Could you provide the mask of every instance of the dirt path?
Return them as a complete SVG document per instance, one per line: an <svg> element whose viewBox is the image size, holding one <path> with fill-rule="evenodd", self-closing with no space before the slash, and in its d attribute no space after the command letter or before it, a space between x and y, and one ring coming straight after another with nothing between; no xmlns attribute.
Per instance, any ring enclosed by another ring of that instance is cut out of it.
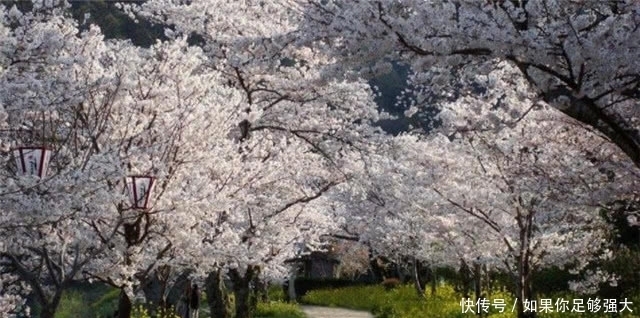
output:
<svg viewBox="0 0 640 318"><path fill-rule="evenodd" d="M302 309L308 318L374 318L370 313L362 311L356 311L347 309L326 307L312 306L301 306Z"/></svg>

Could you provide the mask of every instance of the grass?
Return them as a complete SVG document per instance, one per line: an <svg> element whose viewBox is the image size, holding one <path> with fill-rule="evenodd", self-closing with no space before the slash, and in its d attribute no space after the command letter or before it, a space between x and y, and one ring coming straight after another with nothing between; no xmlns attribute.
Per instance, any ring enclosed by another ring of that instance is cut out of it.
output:
<svg viewBox="0 0 640 318"><path fill-rule="evenodd" d="M306 317L298 305L285 302L285 295L281 286L277 285L272 285L268 290L269 302L262 302L258 304L256 316L260 318L304 318Z"/></svg>
<svg viewBox="0 0 640 318"><path fill-rule="evenodd" d="M281 285L271 285L268 290L268 294L269 298L271 301L275 301L284 302L285 300L285 294Z"/></svg>
<svg viewBox="0 0 640 318"><path fill-rule="evenodd" d="M75 291L65 293L62 297L61 302L56 313L56 318L62 318L81 317L86 314L86 306L84 306L84 302L83 297L79 292Z"/></svg>
<svg viewBox="0 0 640 318"><path fill-rule="evenodd" d="M306 317L299 307L297 305L278 301L274 301L266 303L259 303L258 306L256 316L262 318L304 318Z"/></svg>
<svg viewBox="0 0 640 318"><path fill-rule="evenodd" d="M363 286L311 291L301 301L313 305L339 307L369 311L379 318L411 318L418 317L441 318L465 318L474 317L472 313L463 313L461 305L462 297L453 291L452 287L447 285L441 286L437 291L436 295L426 295L424 300L418 297L413 286L404 285L388 291L381 286ZM513 298L506 293L495 293L489 298L492 305L497 300L503 299L506 306L501 314L497 309L491 306L489 316L495 318L512 318L517 316L511 312L514 302ZM559 318L563 317L576 318L588 318L611 317L610 313L604 313L604 308L598 313L587 312L585 305L585 313L568 312L538 313L539 318ZM640 299L637 299L632 307L633 313L626 312L619 317L639 317L640 307ZM552 302L561 297L572 302L572 298L567 295L555 295ZM588 297L584 296L585 304Z"/></svg>
<svg viewBox="0 0 640 318"><path fill-rule="evenodd" d="M440 288L434 296L427 296L426 301L420 300L412 286L401 286L388 291L381 286L358 286L327 290L317 290L308 292L302 299L303 303L322 306L341 307L372 312L378 317L408 317L426 317L426 316L435 318L444 317L464 317L467 315L461 313L459 301L454 301L457 297L451 288L447 287Z"/></svg>
<svg viewBox="0 0 640 318"><path fill-rule="evenodd" d="M79 317L96 318L100 318L111 317L116 308L119 294L119 290L99 284L83 284L66 291L63 295L55 316L57 318L75 318Z"/></svg>

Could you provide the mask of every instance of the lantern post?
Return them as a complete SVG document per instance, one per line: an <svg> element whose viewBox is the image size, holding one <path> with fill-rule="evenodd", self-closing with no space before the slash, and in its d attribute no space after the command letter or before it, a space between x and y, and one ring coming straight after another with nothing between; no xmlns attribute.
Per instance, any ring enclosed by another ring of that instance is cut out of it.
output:
<svg viewBox="0 0 640 318"><path fill-rule="evenodd" d="M45 130L46 120L45 112L42 110L42 133L41 137L42 141L40 145L32 146L20 146L12 150L15 160L18 176L36 176L41 179L45 177L48 170L52 152L51 148L47 147L46 128ZM16 129L6 129L0 130L3 133L16 134L25 133L29 133L33 136L27 139L35 140L38 139L34 129L28 129L18 128Z"/></svg>
<svg viewBox="0 0 640 318"><path fill-rule="evenodd" d="M132 223L123 222L125 240L127 249L144 241L150 225L150 219L148 211L150 208L150 199L155 181L155 177L147 175L132 175L124 178L125 184L124 191L127 191L129 199L129 205L126 209L123 203L118 205L119 212L122 213L127 210L133 210L137 213L135 219ZM120 296L118 302L118 317L123 318L127 318L131 316L132 306L131 300L125 291L124 287L121 287ZM125 262L127 266L133 265L128 249L125 253ZM144 229L140 228L143 218L145 221Z"/></svg>
<svg viewBox="0 0 640 318"><path fill-rule="evenodd" d="M149 224L149 216L146 212L150 207L150 198L155 182L155 177L144 175L133 175L125 178L125 183L129 198L130 210L134 210L140 212L133 223L124 223L124 235L128 247L138 244L145 238L143 233L141 237L141 225L143 217L145 218L147 227ZM144 233L146 233L147 228L145 227Z"/></svg>
<svg viewBox="0 0 640 318"><path fill-rule="evenodd" d="M43 146L39 146L37 147L19 147L13 150L17 168L17 174L22 176L26 175L35 176L42 178L46 176L51 156L51 150Z"/></svg>
<svg viewBox="0 0 640 318"><path fill-rule="evenodd" d="M132 209L141 210L147 210L149 207L149 201L152 189L155 183L155 178L151 176L145 175L136 175L127 177L125 181L129 196L131 207Z"/></svg>

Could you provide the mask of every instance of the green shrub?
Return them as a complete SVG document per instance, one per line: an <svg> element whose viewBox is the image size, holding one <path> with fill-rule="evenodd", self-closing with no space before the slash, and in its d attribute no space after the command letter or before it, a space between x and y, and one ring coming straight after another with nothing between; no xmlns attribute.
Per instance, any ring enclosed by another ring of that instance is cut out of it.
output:
<svg viewBox="0 0 640 318"><path fill-rule="evenodd" d="M151 315L147 309L141 304L139 304L135 306L134 307L131 314L131 318L151 318ZM157 313L155 317L160 318L180 318L180 316L176 314L173 310L169 309L164 309Z"/></svg>
<svg viewBox="0 0 640 318"><path fill-rule="evenodd" d="M119 295L119 290L103 284L76 283L69 289L63 293L61 300L56 312L55 318L75 318L79 317L96 318L101 318L112 317L113 313L116 309ZM34 317L39 316L39 309L35 308Z"/></svg>
<svg viewBox="0 0 640 318"><path fill-rule="evenodd" d="M113 288L104 289L100 286L96 286L97 291L84 288L74 288L64 293L55 316L57 318L76 318L80 317L87 318L111 318L116 310L118 305L118 301L120 290ZM142 304L134 305L132 313L132 318L148 318L152 315ZM162 309L156 315L157 318L179 318L173 310L166 310ZM91 303L91 298L95 298L99 296L98 292L104 292L103 296Z"/></svg>
<svg viewBox="0 0 640 318"><path fill-rule="evenodd" d="M73 291L63 293L60 303L57 309L55 317L58 318L71 318L82 317L86 315L86 308L84 305L84 300L82 296L79 292Z"/></svg>
<svg viewBox="0 0 640 318"><path fill-rule="evenodd" d="M268 291L268 296L270 301L278 301L283 302L286 300L286 296L282 286L280 285L270 285Z"/></svg>
<svg viewBox="0 0 640 318"><path fill-rule="evenodd" d="M304 318L306 317L299 307L295 305L277 301L273 301L266 303L258 303L257 311L256 316L265 318L269 317L280 318Z"/></svg>
<svg viewBox="0 0 640 318"><path fill-rule="evenodd" d="M92 312L92 316L86 316L89 317L101 317L99 318L111 317L117 308L118 304L118 300L120 292L120 289L113 288L107 292L100 298L91 304L90 307Z"/></svg>
<svg viewBox="0 0 640 318"><path fill-rule="evenodd" d="M143 305L139 305L134 307L131 313L131 318L150 318L150 314L148 313L147 309L142 306Z"/></svg>

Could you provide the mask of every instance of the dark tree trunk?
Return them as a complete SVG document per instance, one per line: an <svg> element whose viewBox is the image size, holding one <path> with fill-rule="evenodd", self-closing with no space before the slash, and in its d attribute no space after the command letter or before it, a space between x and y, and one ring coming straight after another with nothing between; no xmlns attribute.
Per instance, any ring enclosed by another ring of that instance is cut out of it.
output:
<svg viewBox="0 0 640 318"><path fill-rule="evenodd" d="M528 254L524 248L520 250L520 255L516 258L518 263L517 270L517 277L516 288L518 301L517 304L518 314L518 318L536 318L536 311L531 311L525 312L524 301L527 300L535 300L533 297L531 285L531 271L529 261Z"/></svg>
<svg viewBox="0 0 640 318"><path fill-rule="evenodd" d="M236 318L253 318L255 311L253 307L254 299L255 295L248 286L239 286L235 288L235 306Z"/></svg>
<svg viewBox="0 0 640 318"><path fill-rule="evenodd" d="M418 262L418 266L420 275L420 280L421 284L426 293L427 284L431 285L430 286L430 290L432 296L436 294L437 280L434 272L430 264L426 262Z"/></svg>
<svg viewBox="0 0 640 318"><path fill-rule="evenodd" d="M580 98L575 97L571 88L564 87L560 87L556 89L544 92L544 99L565 114L581 122L593 127L608 137L610 141L616 144L634 163L636 167L640 167L640 131L636 129L633 123L619 113L608 111L607 107L603 107L598 104L597 100L585 96ZM558 107L557 103L552 102L559 96L564 96L569 97L570 102L565 106ZM519 67L527 72L528 68L523 68L522 63L520 63ZM639 101L636 96L635 102Z"/></svg>
<svg viewBox="0 0 640 318"><path fill-rule="evenodd" d="M533 296L532 289L531 274L532 276L530 246L533 230L533 218L536 214L531 211L523 215L519 209L518 212L518 222L520 225L520 249L518 254L515 258L517 262L517 280L516 284L518 301L518 318L536 318L536 312L530 310L525 313L524 301L527 300L532 301L536 299Z"/></svg>
<svg viewBox="0 0 640 318"><path fill-rule="evenodd" d="M43 318L54 318L56 312L57 306L58 305L54 306L51 304L46 304L41 307L40 317Z"/></svg>
<svg viewBox="0 0 640 318"><path fill-rule="evenodd" d="M414 258L413 261L413 276L414 286L417 294L419 298L423 299L427 299L425 297L425 291L421 283L420 273L419 262L418 260Z"/></svg>
<svg viewBox="0 0 640 318"><path fill-rule="evenodd" d="M43 318L54 318L56 309L49 306L45 307L42 307L40 314L40 317Z"/></svg>
<svg viewBox="0 0 640 318"><path fill-rule="evenodd" d="M484 269L485 281L485 290L488 296L492 295L494 290L494 282L493 282L495 278L493 277L491 268L485 265Z"/></svg>
<svg viewBox="0 0 640 318"><path fill-rule="evenodd" d="M131 316L133 306L128 296L124 290L125 289L121 289L120 294L118 305L118 318L130 318Z"/></svg>
<svg viewBox="0 0 640 318"><path fill-rule="evenodd" d="M39 303L41 307L40 317L45 318L54 318L56 311L61 299L62 294L62 290L58 290L51 299L52 300L48 301L45 299L39 299Z"/></svg>
<svg viewBox="0 0 640 318"><path fill-rule="evenodd" d="M235 304L235 318L253 318L254 316L257 305L257 296L254 288L260 272L260 268L257 266L249 265L244 275L241 275L237 269L232 269L230 272L231 278L234 284Z"/></svg>
<svg viewBox="0 0 640 318"><path fill-rule="evenodd" d="M224 283L223 269L218 269L209 273L209 274L205 282L206 293L211 314L211 317L222 318L232 318L232 313L228 296L228 292Z"/></svg>
<svg viewBox="0 0 640 318"><path fill-rule="evenodd" d="M546 102L565 114L577 120L594 128L607 136L609 140L617 145L634 163L636 167L640 167L640 132L629 117L611 110L611 105L603 105L603 101L615 96L624 97L623 100L628 99L633 103L638 104L637 88L636 83L630 82L629 86L617 92L612 91L602 96L576 96L582 85L582 74L575 79L570 75L568 79L562 75L565 71L560 69L548 68L548 70L543 70L534 62L519 58L514 55L510 54L503 57L515 64L520 70L530 84L538 89ZM462 52L468 56L493 56L495 52L489 48L458 48L456 54ZM405 41L403 36L398 33L402 45L407 49L418 55L431 55L432 53L412 45ZM539 72L545 73L563 84L558 86L554 85L552 89L547 88L548 81L539 82L539 77L534 75ZM556 102L560 96L569 98L568 104Z"/></svg>
<svg viewBox="0 0 640 318"><path fill-rule="evenodd" d="M482 298L483 298L482 291L482 277L481 279L482 272L482 268L480 263L476 262L474 262L474 286L475 296L476 302ZM482 316L482 311L478 309L477 314L478 316Z"/></svg>
<svg viewBox="0 0 640 318"><path fill-rule="evenodd" d="M437 278L435 274L432 274L430 282L431 284L431 295L434 296L436 295L437 283Z"/></svg>
<svg viewBox="0 0 640 318"><path fill-rule="evenodd" d="M286 284L287 287L285 291L286 298L288 302L296 302L297 300L297 295L295 285L297 273L298 272L297 265L293 265L296 267L291 268L289 274L288 282Z"/></svg>
<svg viewBox="0 0 640 318"><path fill-rule="evenodd" d="M469 268L469 267L464 260L461 259L461 266L459 272L460 281L461 285L459 288L460 292L462 292L464 298L468 299L470 298L470 294L471 272Z"/></svg>
<svg viewBox="0 0 640 318"><path fill-rule="evenodd" d="M256 290L259 296L260 301L263 302L269 302L268 285L263 279L257 278L256 281Z"/></svg>
<svg viewBox="0 0 640 318"><path fill-rule="evenodd" d="M176 308L180 302L181 298L184 301L186 289L191 286L191 281L189 277L191 271L184 271L175 279L171 285L167 284L167 290L165 290L166 296L163 297L167 307L172 307Z"/></svg>
<svg viewBox="0 0 640 318"><path fill-rule="evenodd" d="M169 305L165 296L167 294L169 273L168 275L169 268L160 268L153 273L149 278L145 280L143 284L142 291L144 293L146 301L151 304L155 305L158 309L165 310L169 308L170 304Z"/></svg>
<svg viewBox="0 0 640 318"><path fill-rule="evenodd" d="M373 251L369 251L369 263L371 271L374 277L375 282L382 282L385 278L384 268L383 267L379 265L379 258L374 256L372 252Z"/></svg>

